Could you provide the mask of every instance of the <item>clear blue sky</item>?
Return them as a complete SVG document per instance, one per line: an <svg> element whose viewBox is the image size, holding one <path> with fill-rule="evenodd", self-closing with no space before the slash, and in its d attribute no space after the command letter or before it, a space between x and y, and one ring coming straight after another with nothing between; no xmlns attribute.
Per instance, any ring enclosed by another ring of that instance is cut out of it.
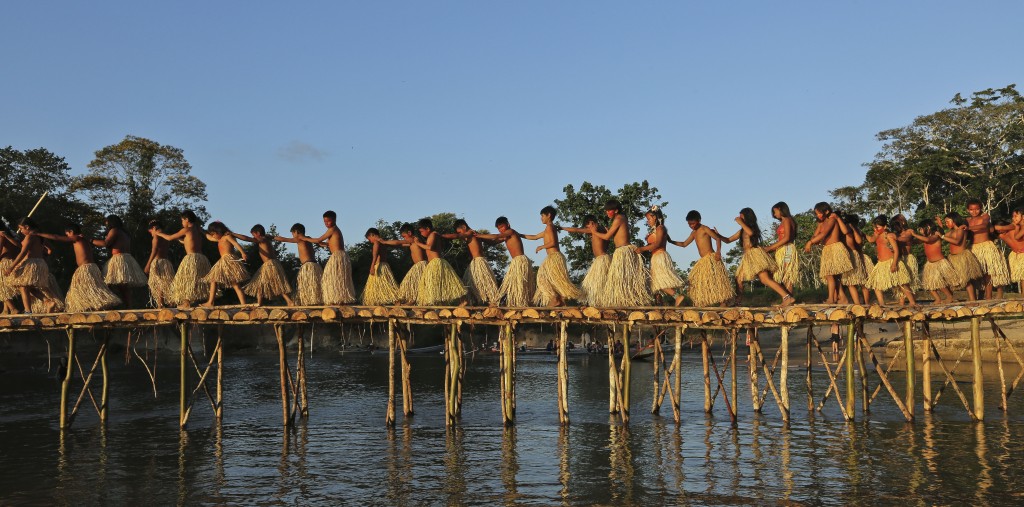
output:
<svg viewBox="0 0 1024 507"><path fill-rule="evenodd" d="M211 215L242 231L257 222L287 226L300 220L313 232L322 231L321 212L333 208L350 244L379 218L410 221L440 211L455 211L477 228L493 228L493 218L505 214L520 232L539 232L538 210L562 195L563 185L588 181L616 188L630 181L650 180L668 201L668 228L679 238L687 232L682 218L690 208L702 211L706 223L732 233L738 208L751 206L768 226L770 205L781 199L800 211L827 197L828 189L862 182L864 167L880 147L873 135L944 107L953 95L1020 82L1023 2L765 2L441 1L287 2L94 2L4 1L4 30L0 31L2 54L0 144L22 149L44 147L67 159L75 172L82 172L97 150L130 134L182 148L196 175L208 184ZM692 248L670 251L683 268L697 256Z"/></svg>

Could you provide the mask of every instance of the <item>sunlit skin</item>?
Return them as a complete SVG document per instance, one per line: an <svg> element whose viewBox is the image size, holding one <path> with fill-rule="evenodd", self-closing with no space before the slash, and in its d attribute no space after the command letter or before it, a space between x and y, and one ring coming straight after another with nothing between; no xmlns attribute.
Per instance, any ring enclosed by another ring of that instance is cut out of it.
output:
<svg viewBox="0 0 1024 507"><path fill-rule="evenodd" d="M949 246L950 255L960 254L967 250L966 241L966 226L959 226L950 218L943 218L942 222L948 232L940 237L950 245ZM977 300L976 293L976 289L974 285L974 279L966 282L965 288L968 295L968 300L973 301Z"/></svg>
<svg viewBox="0 0 1024 507"><path fill-rule="evenodd" d="M0 230L0 259L9 259L13 261L18 255L20 248L19 243L4 230ZM14 314L18 313L18 309L14 306L13 299L3 301L4 308L2 314Z"/></svg>
<svg viewBox="0 0 1024 507"><path fill-rule="evenodd" d="M775 243L765 247L764 248L766 252L772 254L777 250L795 242L797 227L795 220L791 217L783 217L780 209L772 207L772 217L780 221L780 226L777 230L777 237ZM788 281L785 285L786 290L792 295L793 290L793 283Z"/></svg>
<svg viewBox="0 0 1024 507"><path fill-rule="evenodd" d="M604 232L597 222L593 221L589 221L583 224L583 228L566 227L562 227L562 230L571 233L577 233L591 235L591 245L593 254L596 258L607 253L608 241L592 233L595 232Z"/></svg>
<svg viewBox="0 0 1024 507"><path fill-rule="evenodd" d="M542 250L546 250L548 254L559 252L557 229L553 225L553 216L543 213L539 215L541 223L545 225L544 230L539 233L531 235L523 235L522 237L529 240L543 240L542 244L535 248L535 253L539 253ZM558 293L552 295L551 306L562 306L564 302Z"/></svg>
<svg viewBox="0 0 1024 507"><path fill-rule="evenodd" d="M143 271L149 276L152 267L157 259L166 259L168 252L169 242L156 234L161 230L155 226L148 229L152 237L151 246L151 252ZM170 304L170 300L165 300L166 294L158 294L153 296L157 307L162 308L166 305Z"/></svg>
<svg viewBox="0 0 1024 507"><path fill-rule="evenodd" d="M233 249L238 251L242 262L247 261L247 256L242 247L230 233L222 235L212 232L206 235L206 239L217 243L219 253L222 258L231 255ZM210 283L208 301L201 306L208 307L213 307L217 287L217 283L211 280ZM234 283L231 288L235 291L241 305L245 305L246 301L245 295L238 283Z"/></svg>
<svg viewBox="0 0 1024 507"><path fill-rule="evenodd" d="M103 239L93 239L92 244L97 247L108 248L112 256L122 254L130 254L131 244L131 238L123 229L116 227L112 227L108 220L105 224L108 230ZM118 291L119 295L127 307L131 299L132 288L127 285L111 285L110 288Z"/></svg>
<svg viewBox="0 0 1024 507"><path fill-rule="evenodd" d="M895 234L888 231L886 226L875 224L872 235L868 239L874 242L876 246L878 263L881 263L891 259L890 267L889 268L891 273L897 273L899 265L899 257L900 253ZM907 299L911 306L917 306L916 301L908 286L900 284L899 289ZM885 305L884 294L881 290L875 289L875 295L880 305Z"/></svg>
<svg viewBox="0 0 1024 507"><path fill-rule="evenodd" d="M651 232L646 239L647 244L639 248L637 252L650 252L652 256L665 253L668 240L668 234L667 230L663 224L658 224L658 218L652 213L646 213L645 216L648 227L651 228ZM672 298L674 306L680 306L685 298L683 294L677 294L673 288L665 288L661 291Z"/></svg>
<svg viewBox="0 0 1024 507"><path fill-rule="evenodd" d="M804 252L809 254L812 245L820 243L827 246L837 242L841 240L841 231L837 223L838 217L833 213L826 214L816 209L815 208L814 213L818 223L814 234L804 247ZM840 275L831 275L827 277L828 289L828 296L825 302L830 305L837 302L845 305L848 301L840 283Z"/></svg>
<svg viewBox="0 0 1024 507"><path fill-rule="evenodd" d="M40 238L35 230L26 225L22 224L18 226L18 230L24 237L21 244L21 249L11 265L4 273L8 277L22 266L27 259L34 258L43 258L45 249ZM54 299L55 295L50 292L48 287L19 287L24 308L29 311L33 298L47 299L46 312L52 311L55 305Z"/></svg>
<svg viewBox="0 0 1024 507"><path fill-rule="evenodd" d="M232 232L228 233L237 239L256 244L258 248L259 255L264 263L278 258L277 252L274 247L272 242L272 238L256 230L257 231L251 231L252 237ZM290 296L286 293L281 295L288 306L295 306L294 302ZM262 294L256 295L256 306L262 306L263 302ZM311 248L311 244L303 242L307 248Z"/></svg>
<svg viewBox="0 0 1024 507"><path fill-rule="evenodd" d="M929 263L936 262L942 262L946 260L941 247L941 235L937 232L933 231L929 232L923 228L920 228L916 231L911 230L911 234L923 244L926 258ZM935 302L940 304L944 301L940 294L946 298L948 303L956 301L949 287L944 287L938 291L931 289L930 292Z"/></svg>
<svg viewBox="0 0 1024 507"><path fill-rule="evenodd" d="M745 253L756 246L751 242L754 235L754 229L745 222L742 214L733 219L741 227L736 233L729 237L723 239L724 242L731 243L737 240L741 240L741 245ZM770 272L766 270L758 273L757 277L762 284L776 292L782 299L780 306L787 306L793 303L794 299L791 293L780 284L773 279ZM740 298L739 295L743 293L743 281L738 275L736 279L737 289L737 302Z"/></svg>
<svg viewBox="0 0 1024 507"><path fill-rule="evenodd" d="M991 241L992 229L991 217L987 213L983 213L981 205L976 203L970 203L967 207L968 216L967 218L968 228L972 234L973 245L976 245ZM986 273L982 281L984 285L984 299L991 299L993 290L992 279L990 275ZM997 298L1002 298L1003 287L997 287Z"/></svg>

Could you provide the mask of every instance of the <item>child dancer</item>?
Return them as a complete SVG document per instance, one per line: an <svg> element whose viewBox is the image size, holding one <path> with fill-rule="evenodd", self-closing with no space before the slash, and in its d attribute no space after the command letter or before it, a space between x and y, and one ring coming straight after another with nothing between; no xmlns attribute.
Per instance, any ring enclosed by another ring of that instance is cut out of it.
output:
<svg viewBox="0 0 1024 507"><path fill-rule="evenodd" d="M543 244L536 248L536 253L546 249L547 255L537 272L536 292L533 298L533 304L540 306L563 306L566 300L575 300L581 297L582 292L570 281L565 257L559 250L557 229L552 223L558 212L553 206L545 206L540 212L541 222L546 226L543 232L533 235L523 235L527 239L534 240L543 239Z"/></svg>
<svg viewBox="0 0 1024 507"><path fill-rule="evenodd" d="M251 229L251 237L235 233L229 232L234 238L257 244L262 263L256 274L242 290L245 294L256 298L256 306L262 306L264 299L269 299L281 296L288 306L294 306L294 302L290 296L292 289L271 238L267 236L265 228L260 224L256 224Z"/></svg>
<svg viewBox="0 0 1024 507"><path fill-rule="evenodd" d="M607 232L604 227L598 224L596 217L588 214L583 217L583 228L562 227L563 231L590 235L592 250L594 257L581 284L582 295L580 301L581 303L595 307L602 306L601 298L605 291L604 286L606 282L611 261L611 256L607 254L608 241L595 234L591 234L593 230L603 234Z"/></svg>
<svg viewBox="0 0 1024 507"><path fill-rule="evenodd" d="M234 289L241 305L245 305L245 295L239 284L251 278L244 265L248 257L229 229L222 222L216 221L208 225L207 239L217 243L220 258L213 266L207 275L201 280L209 285L208 299L204 306L213 308L217 286ZM237 249L238 255L233 252Z"/></svg>
<svg viewBox="0 0 1024 507"><path fill-rule="evenodd" d="M104 268L104 282L112 289L117 291L126 307L131 307L131 299L132 289L147 286L147 277L131 253L131 238L124 228L123 222L119 216L111 214L105 218L105 224L107 231L103 239L93 239L92 244L97 247L109 248L111 256Z"/></svg>
<svg viewBox="0 0 1024 507"><path fill-rule="evenodd" d="M462 280L467 289L467 297L470 304L477 305L481 304L496 305L500 302L499 286L483 252L483 247L479 238L472 234L472 230L464 219L459 219L454 222L456 234L442 234L445 239L460 239L465 242L468 251L471 257L471 261L463 275Z"/></svg>
<svg viewBox="0 0 1024 507"><path fill-rule="evenodd" d="M791 214L788 204L780 201L772 207L772 215L779 223L776 232L776 242L764 248L766 253L774 254L775 260L778 268L773 274L773 279L782 285L791 295L799 276L799 253L795 242L797 231L797 224Z"/></svg>
<svg viewBox="0 0 1024 507"><path fill-rule="evenodd" d="M17 257L20 251L20 246L7 226L1 219L0 222L0 297L3 301L3 309L2 314L17 314L19 310L13 305L13 300L19 295L19 291L10 284L9 277L5 273L13 264L14 259Z"/></svg>
<svg viewBox="0 0 1024 507"><path fill-rule="evenodd" d="M684 284L683 280L677 274L675 265L667 251L666 246L668 242L669 234L664 224L663 211L656 205L644 214L651 231L646 240L648 245L638 248L637 252L651 252L650 287L653 294L661 292L672 298L674 306L680 306L685 298L682 292Z"/></svg>
<svg viewBox="0 0 1024 507"><path fill-rule="evenodd" d="M951 291L950 287L957 287L963 284L959 274L952 264L943 254L941 246L941 236L932 221L924 220L919 223L917 232L911 231L912 236L922 242L927 260L921 279L921 284L924 289L930 291L936 304L940 304L944 301L939 292L951 303L956 301Z"/></svg>
<svg viewBox="0 0 1024 507"><path fill-rule="evenodd" d="M71 280L65 301L67 311L73 313L104 310L119 306L122 302L105 284L99 268L94 262L92 241L85 239L78 224L70 224L65 229L65 235L61 236L43 233L36 233L39 237L72 244L75 253L77 266Z"/></svg>
<svg viewBox="0 0 1024 507"><path fill-rule="evenodd" d="M686 216L686 220L692 231L689 237L681 242L672 242L678 246L685 247L692 242L696 241L700 258L691 268L689 278L690 286L689 295L696 307L705 307L717 305L728 302L735 297L734 288L727 271L719 255L711 246L712 240L721 241L726 241L718 232L702 224L700 213L692 209Z"/></svg>
<svg viewBox="0 0 1024 507"><path fill-rule="evenodd" d="M163 231L162 225L158 220L153 220L148 223L148 230L152 236L151 253L143 272L148 275L148 285L152 303L158 308L172 305L174 301L173 292L173 280L175 276L174 268L168 257L168 250L169 242L157 234Z"/></svg>
<svg viewBox="0 0 1024 507"><path fill-rule="evenodd" d="M966 220L955 212L949 212L943 220L948 232L941 238L949 244L950 254L948 258L959 274L959 279L962 284L951 288L957 290L965 288L970 302L977 299L975 283L983 278L984 274L981 265L969 247L967 225Z"/></svg>
<svg viewBox="0 0 1024 507"><path fill-rule="evenodd" d="M615 247L601 299L604 304L610 307L633 307L650 305L653 300L648 281L649 275L637 246L633 244L629 224L622 212L622 205L617 199L609 199L605 205L605 211L611 222L607 232L602 233L597 230L596 225L592 227L591 234L603 240L613 240Z"/></svg>
<svg viewBox="0 0 1024 507"><path fill-rule="evenodd" d="M210 297L209 286L203 279L210 271L211 267L208 258L201 252L203 240L206 235L202 228L202 223L194 212L190 210L186 210L181 213L181 220L182 228L175 234L169 235L158 230L153 232L156 236L169 241L182 240L186 255L182 260L174 276L172 287L174 301L180 307L186 307Z"/></svg>
<svg viewBox="0 0 1024 507"><path fill-rule="evenodd" d="M406 274L399 286L399 301L405 304L415 304L419 299L419 291L420 281L428 263L425 251L416 241L413 225L405 222L400 228L399 232L402 238L401 240L385 240L379 239L378 242L384 245L395 246L400 246L408 248L413 265Z"/></svg>
<svg viewBox="0 0 1024 507"><path fill-rule="evenodd" d="M756 279L774 291L782 298L781 305L786 307L794 302L792 294L772 278L772 273L778 269L776 262L767 254L761 246L762 237L760 228L755 214L751 208L742 208L735 220L742 228L730 237L722 240L729 243L741 238L743 250L743 255L737 270L736 278L738 294L742 294L744 282Z"/></svg>
<svg viewBox="0 0 1024 507"><path fill-rule="evenodd" d="M868 240L876 244L878 260L869 276L867 285L874 290L879 304L885 305L884 292L897 287L908 300L912 306L917 306L913 294L909 288L910 276L905 263L898 262L900 253L895 234L887 230L889 220L883 214L873 220L874 228L873 234L868 236Z"/></svg>
<svg viewBox="0 0 1024 507"><path fill-rule="evenodd" d="M323 304L328 305L350 304L356 300L351 264L344 245L344 241L342 233L336 224L337 216L335 212L328 210L323 215L323 221L328 230L319 238L311 238L303 236L303 240L316 244L327 242L331 253L323 272L321 283Z"/></svg>
<svg viewBox="0 0 1024 507"><path fill-rule="evenodd" d="M972 198L967 205L967 211L970 216L967 220L968 228L972 234L972 244L971 251L977 258L984 274L984 299L992 299L993 286L997 288L997 298L1002 298L1003 287L1010 283L1009 270L1006 260L991 239L993 233L991 219L988 213L982 213L981 202Z"/></svg>
<svg viewBox="0 0 1024 507"><path fill-rule="evenodd" d="M511 228L507 218L501 215L495 223L498 234L482 234L474 232L475 236L483 240L494 242L504 242L511 258L510 263L499 290L499 299L504 299L506 305L513 307L526 307L530 305L536 288L536 279L531 260L525 256L522 241L522 236L515 230Z"/></svg>
<svg viewBox="0 0 1024 507"><path fill-rule="evenodd" d="M417 303L422 306L428 306L449 305L459 303L465 305L466 290L458 276L447 261L441 257L441 248L443 240L434 230L432 222L429 218L423 218L417 224L421 237L425 238L425 242L417 240L417 244L425 250L428 260L420 280Z"/></svg>
<svg viewBox="0 0 1024 507"><path fill-rule="evenodd" d="M373 306L392 305L399 299L398 286L387 262L383 257L385 251L379 240L380 236L379 230L375 228L370 228L365 232L365 237L372 245L372 251L370 271L362 296L363 305Z"/></svg>
<svg viewBox="0 0 1024 507"><path fill-rule="evenodd" d="M834 214L830 205L824 202L818 202L813 209L818 223L815 233L805 246L804 252L809 253L812 245L819 243L824 245L821 256L820 278L828 283L828 297L825 303L830 304L836 303L844 304L848 302L841 284L841 275L853 269L849 253L841 236L842 232L838 224L838 217Z"/></svg>
<svg viewBox="0 0 1024 507"><path fill-rule="evenodd" d="M323 270L315 258L314 249L314 244L304 240L306 232L304 225L300 223L294 223L290 230L292 237L275 236L274 240L288 243L292 243L296 245L301 265L297 277L297 301L300 306L322 306L322 292L321 281Z"/></svg>

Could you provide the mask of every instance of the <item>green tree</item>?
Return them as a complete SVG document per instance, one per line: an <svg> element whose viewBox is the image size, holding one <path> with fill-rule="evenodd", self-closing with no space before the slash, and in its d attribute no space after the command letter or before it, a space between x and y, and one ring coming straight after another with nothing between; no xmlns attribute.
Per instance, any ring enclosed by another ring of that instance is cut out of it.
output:
<svg viewBox="0 0 1024 507"><path fill-rule="evenodd" d="M121 216L127 231L134 237L133 254L138 258L147 258L150 246L147 230L149 219L160 219L173 230L181 210L191 209L204 220L208 218L204 204L207 198L205 183L191 174L191 167L181 149L143 138L129 135L116 144L105 147L95 153L95 158L88 165L89 170L87 174L74 178L70 185L71 190L83 193L87 202L102 215L115 214Z"/></svg>
<svg viewBox="0 0 1024 507"><path fill-rule="evenodd" d="M584 181L577 190L574 185L568 184L562 189L565 195L564 199L554 199L555 206L558 210L558 222L563 222L581 228L583 217L589 214L596 216L600 222L607 226L608 222L604 209L605 203L610 199L618 199L622 205L623 212L630 227L630 235L636 245L641 246L645 243L639 236L640 228L645 212L655 205L665 207L669 202L663 201L658 189L645 181L625 184L614 193L603 185L597 185ZM577 282L583 277L593 258L589 236L576 234L563 234L560 239L560 243L569 263L571 273Z"/></svg>

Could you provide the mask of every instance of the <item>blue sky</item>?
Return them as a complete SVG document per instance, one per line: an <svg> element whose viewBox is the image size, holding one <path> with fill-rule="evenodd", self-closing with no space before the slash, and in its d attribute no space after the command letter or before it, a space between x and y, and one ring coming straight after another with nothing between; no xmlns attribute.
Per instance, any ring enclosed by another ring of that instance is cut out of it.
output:
<svg viewBox="0 0 1024 507"><path fill-rule="evenodd" d="M1022 2L608 2L598 1L442 2L93 2L5 1L5 28L0 34L2 57L0 144L22 149L44 147L67 159L75 172L84 171L94 152L131 134L182 148L196 175L208 184L211 215L242 231L257 222L287 226L298 220L317 233L323 210L334 209L350 244L379 219L411 220L440 211L454 211L478 228L493 228L494 217L505 214L524 233L541 231L538 210L562 195L562 186L587 181L612 187L646 179L661 190L674 237L686 234L685 211L700 209L707 223L731 234L738 209L750 205L767 227L771 204L783 199L799 211L827 198L828 189L862 182L864 168L881 146L873 135L944 107L953 95L1022 82L1020 61ZM692 248L670 251L682 267L697 257Z"/></svg>

